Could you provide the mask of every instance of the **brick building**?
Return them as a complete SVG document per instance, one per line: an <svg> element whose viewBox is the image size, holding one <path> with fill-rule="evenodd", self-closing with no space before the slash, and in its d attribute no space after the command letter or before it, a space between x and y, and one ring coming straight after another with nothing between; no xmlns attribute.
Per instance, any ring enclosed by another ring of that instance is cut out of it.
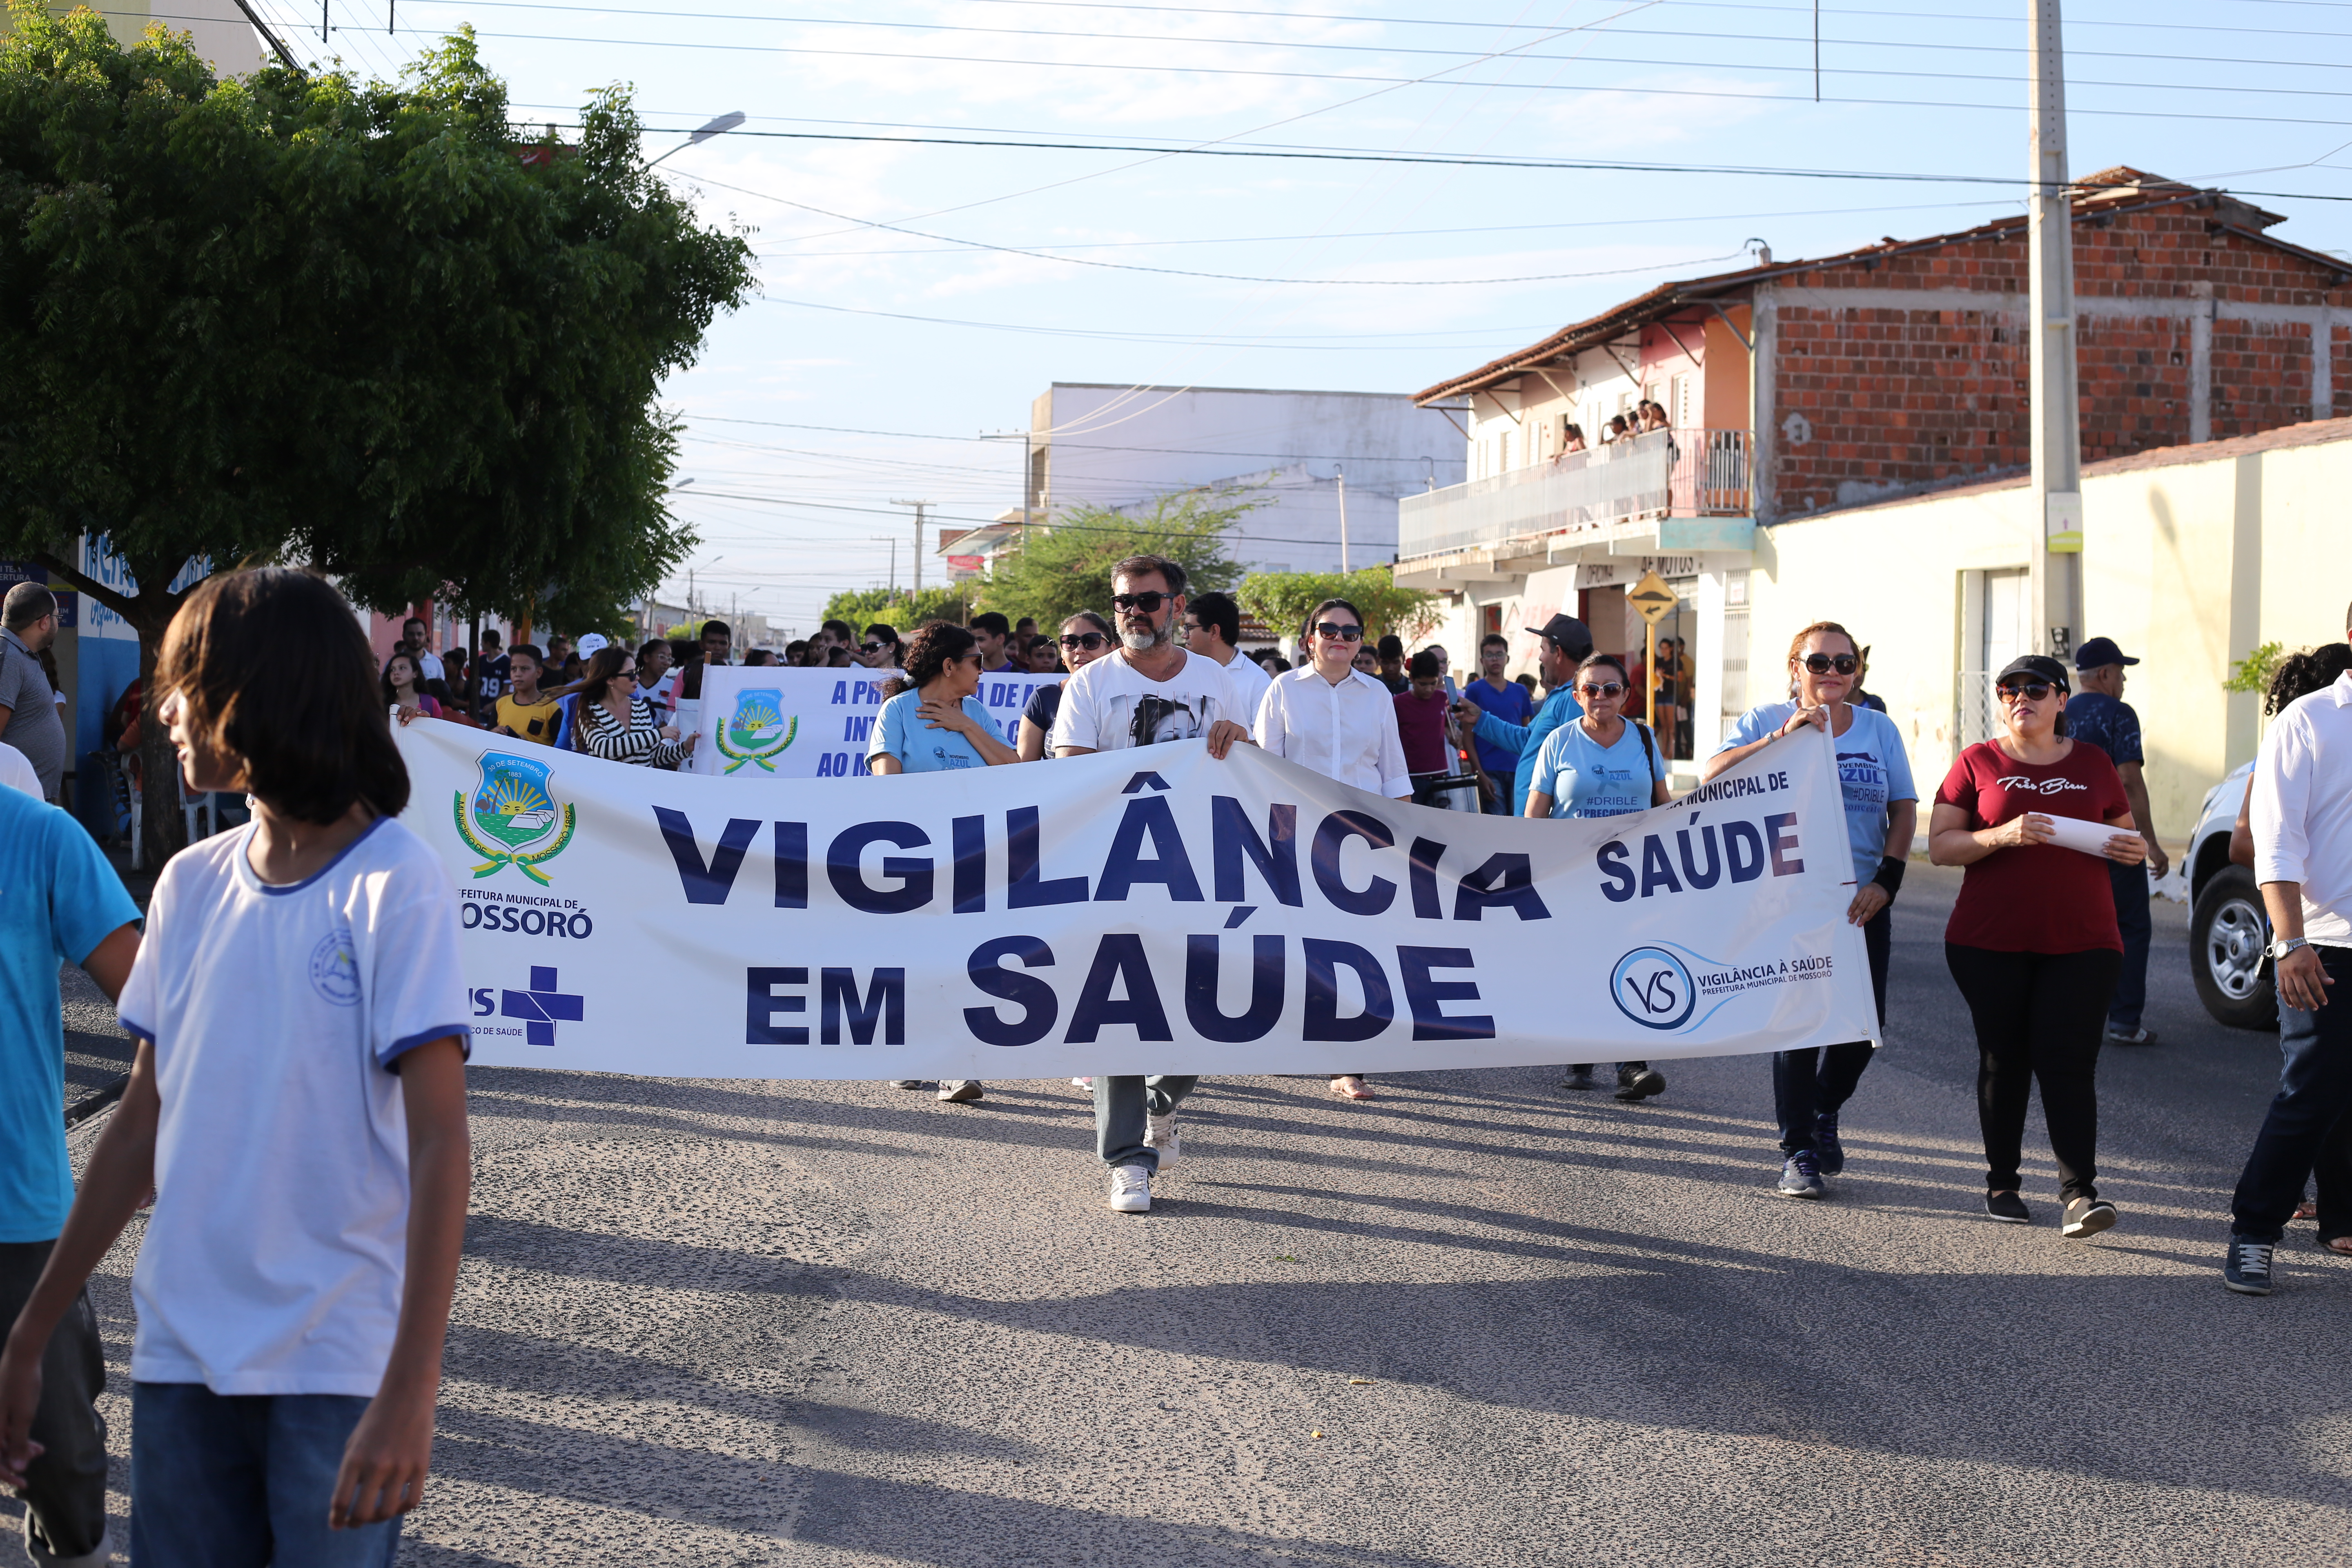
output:
<svg viewBox="0 0 2352 1568"><path fill-rule="evenodd" d="M1822 258L1780 262L1664 285L1416 395L1466 415L1470 481L1402 502L1399 579L1459 595L1458 641L1535 610L1583 609L1608 647L1639 644L1621 605L1622 584L1654 564L1685 596L1671 634L1696 637L1698 729L1744 692L1742 655L1722 665L1759 525L1997 477L2029 459L2028 236L2023 215L1953 233L1880 244ZM2271 232L2283 219L2235 197L2118 166L2082 179L2072 205L2083 459L2086 462L2268 430L2352 409L2352 260L2299 247ZM1645 400L1662 405L1666 427L1603 445L1604 428Z"/></svg>

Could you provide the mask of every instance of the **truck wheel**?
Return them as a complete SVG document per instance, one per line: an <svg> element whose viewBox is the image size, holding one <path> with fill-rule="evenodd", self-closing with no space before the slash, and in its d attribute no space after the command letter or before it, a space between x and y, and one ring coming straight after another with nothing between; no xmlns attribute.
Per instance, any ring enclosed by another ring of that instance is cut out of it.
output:
<svg viewBox="0 0 2352 1568"><path fill-rule="evenodd" d="M2278 1026L2273 965L2266 953L2272 932L2252 871L2231 864L2216 872L2199 897L2189 923L2192 974L2200 1001L2213 1019L2231 1027L2275 1030Z"/></svg>

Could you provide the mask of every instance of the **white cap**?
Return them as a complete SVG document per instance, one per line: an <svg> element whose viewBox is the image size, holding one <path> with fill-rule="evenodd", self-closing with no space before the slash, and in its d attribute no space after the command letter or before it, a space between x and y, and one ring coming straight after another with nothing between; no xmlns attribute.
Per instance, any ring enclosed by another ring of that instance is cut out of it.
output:
<svg viewBox="0 0 2352 1568"><path fill-rule="evenodd" d="M576 651L584 661L592 658L609 645L609 640L601 634L592 632L582 637L576 644Z"/></svg>

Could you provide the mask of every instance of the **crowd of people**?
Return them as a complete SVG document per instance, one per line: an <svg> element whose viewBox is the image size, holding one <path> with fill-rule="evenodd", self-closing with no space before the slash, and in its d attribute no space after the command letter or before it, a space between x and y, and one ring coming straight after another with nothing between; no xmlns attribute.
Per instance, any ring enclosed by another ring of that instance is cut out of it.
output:
<svg viewBox="0 0 2352 1568"><path fill-rule="evenodd" d="M142 916L87 832L46 799L40 772L0 794L0 887L47 889L0 910L0 1480L28 1499L27 1543L40 1564L106 1562L103 1355L84 1282L132 1217L149 1211L134 1279L132 1551L140 1563L388 1563L429 1468L442 1342L462 1244L470 1163L462 1069L470 1037L455 889L436 853L400 821L409 781L386 719L473 721L512 738L661 768L685 760L674 710L729 653L729 627L706 624L692 645L560 640L434 656L413 640L379 663L332 587L305 572L271 568L219 574L193 591L167 633L154 679L188 788L248 795L252 820L170 860ZM1535 627L1543 700L1505 678L1509 644L1481 643L1479 679L1457 689L1436 649L1406 657L1345 598L1326 599L1304 620L1296 661L1245 658L1229 597L1190 595L1181 563L1140 555L1118 565L1107 610L1070 616L1049 638L995 616L852 638L838 622L820 631L821 655L894 670L868 752L873 776L1004 766L1196 739L1217 759L1248 744L1381 797L1547 818L1612 818L1669 801L1667 757L1653 727L1626 710L1636 680L1570 616ZM1961 752L1930 799L1928 858L1965 871L1946 931L1946 963L1974 1024L1988 1215L2030 1225L2020 1167L2030 1086L2041 1086L2066 1237L2096 1235L2120 1217L2096 1188L2098 1052L2147 1041L2126 904L2144 901L2154 840L2122 650L2096 637L2067 661L2021 656L1994 676L2000 732ZM2315 1173L2322 1246L2352 1251L2352 1018L2329 994L2352 974L2352 647L2281 668L2235 853L2253 865L2272 921L2285 1068L2235 1194L2222 1282L2248 1295L2272 1290L2273 1251ZM1919 806L1900 728L1860 697L1867 648L1826 619L1800 629L1787 652L1788 696L1746 712L1703 766L1709 778L1811 728L1834 741L1853 877L1844 918L1863 932L1883 1033L1891 941ZM1860 1040L1778 1054L1770 1064L1783 1195L1819 1200L1847 1160L1838 1126L1874 1053ZM137 1046L132 1071L76 1187L64 1139L59 961L79 964L110 998ZM1109 1074L1090 1079L1111 1209L1148 1211L1153 1179L1181 1156L1178 1119L1194 1077ZM1066 679L1042 686L1010 738L974 699L982 674L1040 669L1044 645ZM55 607L12 589L0 657L27 658ZM1618 1096L1641 1100L1666 1088L1645 1062L1618 1063ZM4 687L11 734L32 739L23 686ZM1341 1073L1335 1092L1370 1098L1361 1073ZM968 1103L984 1085L947 1083L940 1098Z"/></svg>

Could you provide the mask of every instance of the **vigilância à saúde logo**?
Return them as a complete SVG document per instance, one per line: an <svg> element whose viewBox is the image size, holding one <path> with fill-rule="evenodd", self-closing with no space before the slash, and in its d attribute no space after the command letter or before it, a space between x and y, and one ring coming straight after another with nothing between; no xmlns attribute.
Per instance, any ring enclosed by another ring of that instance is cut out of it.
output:
<svg viewBox="0 0 2352 1568"><path fill-rule="evenodd" d="M756 763L762 771L774 772L771 760L791 746L796 737L797 714L787 724L782 712L783 698L779 689L756 689L739 691L734 713L719 729L715 741L721 754L730 759L723 773L732 773L747 763Z"/></svg>
<svg viewBox="0 0 2352 1568"><path fill-rule="evenodd" d="M478 879L511 864L541 886L551 885L551 878L538 868L563 852L576 830L576 808L568 803L559 807L550 793L551 768L546 763L509 753L486 752L478 761L478 784L469 803L462 792L453 792L453 816L459 836L468 848L485 858L472 872Z"/></svg>
<svg viewBox="0 0 2352 1568"><path fill-rule="evenodd" d="M1677 944L1639 946L1622 956L1611 971L1612 999L1625 1016L1647 1028L1668 1032L1703 1024L1738 993L1831 977L1833 961L1829 954L1803 954L1791 958L1738 964L1716 960ZM1706 1012L1694 1017L1701 1002L1707 1004Z"/></svg>

